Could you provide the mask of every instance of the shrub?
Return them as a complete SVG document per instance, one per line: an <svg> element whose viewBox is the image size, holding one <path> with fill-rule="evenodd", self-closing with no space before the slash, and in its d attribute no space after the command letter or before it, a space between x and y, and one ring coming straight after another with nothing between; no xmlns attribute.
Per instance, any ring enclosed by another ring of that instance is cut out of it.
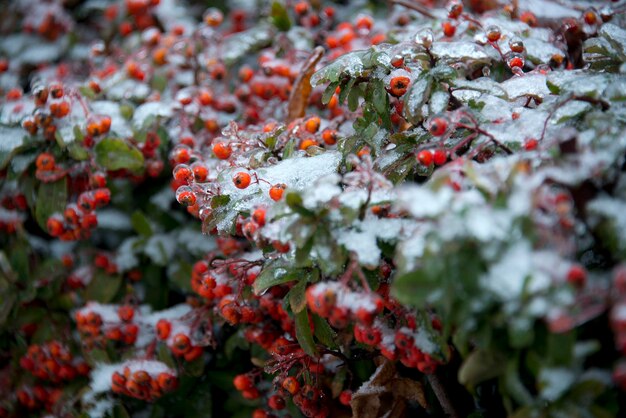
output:
<svg viewBox="0 0 626 418"><path fill-rule="evenodd" d="M255 9L236 1L218 9L168 0L76 2L18 0L8 5L0 26L0 198L0 290L0 417L249 416L258 417L499 416L618 416L626 411L626 240L626 160L626 31L623 5L584 9L570 0L541 2L541 11L517 2L394 1L384 4L260 1Z"/></svg>

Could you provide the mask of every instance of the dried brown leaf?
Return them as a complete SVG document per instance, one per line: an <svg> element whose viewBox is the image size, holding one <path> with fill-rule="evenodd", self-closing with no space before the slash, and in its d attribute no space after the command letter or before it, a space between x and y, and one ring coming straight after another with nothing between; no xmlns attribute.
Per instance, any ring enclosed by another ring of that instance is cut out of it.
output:
<svg viewBox="0 0 626 418"><path fill-rule="evenodd" d="M295 81L289 97L287 123L304 116L305 112L312 89L310 80L315 71L315 68L317 64L321 59L324 53L324 48L318 45L313 51L304 64L298 76Z"/></svg>

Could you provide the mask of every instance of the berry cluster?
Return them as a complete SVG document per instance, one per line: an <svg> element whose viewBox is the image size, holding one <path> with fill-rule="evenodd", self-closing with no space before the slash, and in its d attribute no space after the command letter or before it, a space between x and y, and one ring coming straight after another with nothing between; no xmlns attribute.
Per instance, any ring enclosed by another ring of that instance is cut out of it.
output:
<svg viewBox="0 0 626 418"><path fill-rule="evenodd" d="M129 360L119 366L117 370L113 371L110 379L111 385L111 390L115 393L124 395L146 401L154 401L166 394L175 390L178 385L177 373L162 362L154 360Z"/></svg>
<svg viewBox="0 0 626 418"><path fill-rule="evenodd" d="M377 293L365 293L362 291L353 291L347 286L339 282L323 282L311 286L307 288L306 295L307 304L312 311L325 318L328 318L332 326L339 328L343 328L354 322L368 326L372 324L376 316L382 312L384 308L384 301Z"/></svg>
<svg viewBox="0 0 626 418"><path fill-rule="evenodd" d="M192 328L186 317L177 319L168 319L162 318L157 321L155 329L157 338L166 343L169 348L175 356L184 358L185 361L190 362L195 360L202 356L205 347L199 345L195 345L192 341Z"/></svg>
<svg viewBox="0 0 626 418"><path fill-rule="evenodd" d="M30 345L20 360L20 366L38 379L47 380L53 383L60 383L64 381L70 381L74 379L78 376L83 376L87 375L90 369L87 363L79 359L74 358L68 347L58 341L54 340L41 345Z"/></svg>
<svg viewBox="0 0 626 418"><path fill-rule="evenodd" d="M86 239L90 236L92 231L97 225L97 216L95 210L104 206L110 202L110 190L104 187L88 191L84 191L78 196L77 203L68 204L62 215L60 214L55 214L48 218L46 225L50 235L64 241Z"/></svg>
<svg viewBox="0 0 626 418"><path fill-rule="evenodd" d="M140 330L135 308L129 305L107 305L94 302L88 302L84 307L76 311L74 316L78 329L81 334L83 344L87 346L104 346L107 342L111 342L128 346L135 344Z"/></svg>

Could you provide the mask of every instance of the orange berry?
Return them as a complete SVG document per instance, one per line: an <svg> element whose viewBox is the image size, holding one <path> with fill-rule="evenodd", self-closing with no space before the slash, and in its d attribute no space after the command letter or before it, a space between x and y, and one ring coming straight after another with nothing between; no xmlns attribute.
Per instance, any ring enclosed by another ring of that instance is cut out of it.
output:
<svg viewBox="0 0 626 418"><path fill-rule="evenodd" d="M305 130L306 130L311 133L315 133L319 130L320 124L321 122L319 117L315 116L314 116L310 118L305 122Z"/></svg>
<svg viewBox="0 0 626 418"><path fill-rule="evenodd" d="M213 151L216 157L223 160L227 159L231 156L232 152L232 150L229 144L224 142L218 142L213 145Z"/></svg>
<svg viewBox="0 0 626 418"><path fill-rule="evenodd" d="M337 140L337 131L333 129L325 129L322 133L322 138L325 144L329 145L333 145L336 144Z"/></svg>
<svg viewBox="0 0 626 418"><path fill-rule="evenodd" d="M294 395L299 392L300 386L300 385L296 378L292 376L288 376L282 383L282 387L288 392L293 395Z"/></svg>
<svg viewBox="0 0 626 418"><path fill-rule="evenodd" d="M315 140L311 138L310 138L303 140L300 144L299 149L301 150L305 150L310 147L313 146L317 146L318 144L319 143Z"/></svg>
<svg viewBox="0 0 626 418"><path fill-rule="evenodd" d="M400 97L404 95L407 91L408 87L410 83L410 78L405 76L396 76L398 77L393 77L390 81L387 91L392 95L396 97Z"/></svg>
<svg viewBox="0 0 626 418"><path fill-rule="evenodd" d="M165 319L160 319L157 323L156 325L157 337L162 340L164 340L168 338L172 327L171 322Z"/></svg>
<svg viewBox="0 0 626 418"><path fill-rule="evenodd" d="M285 184L279 183L280 184L276 184L272 185L269 191L269 195L271 199L275 201L279 201L282 197L285 190L287 186Z"/></svg>
<svg viewBox="0 0 626 418"><path fill-rule="evenodd" d="M40 154L39 154L36 160L36 166L38 170L46 171L53 170L55 167L55 158L52 154L45 152Z"/></svg>
<svg viewBox="0 0 626 418"><path fill-rule="evenodd" d="M182 333L178 333L180 334L175 335L173 339L172 348L175 354L180 356L185 354L190 351L192 347L191 342L188 336Z"/></svg>
<svg viewBox="0 0 626 418"><path fill-rule="evenodd" d="M233 177L233 182L235 186L236 187L240 189L245 189L249 186L251 182L251 175L245 172L237 172Z"/></svg>

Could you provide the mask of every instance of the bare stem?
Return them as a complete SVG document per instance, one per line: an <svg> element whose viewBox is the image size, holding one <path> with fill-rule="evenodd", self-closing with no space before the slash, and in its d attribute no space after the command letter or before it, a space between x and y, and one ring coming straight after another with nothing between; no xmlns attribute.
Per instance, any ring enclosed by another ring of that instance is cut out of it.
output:
<svg viewBox="0 0 626 418"><path fill-rule="evenodd" d="M457 412L453 405L451 400L444 386L439 378L436 374L431 374L427 376L429 383L435 394L444 412L448 417L453 418L460 418L460 416Z"/></svg>

